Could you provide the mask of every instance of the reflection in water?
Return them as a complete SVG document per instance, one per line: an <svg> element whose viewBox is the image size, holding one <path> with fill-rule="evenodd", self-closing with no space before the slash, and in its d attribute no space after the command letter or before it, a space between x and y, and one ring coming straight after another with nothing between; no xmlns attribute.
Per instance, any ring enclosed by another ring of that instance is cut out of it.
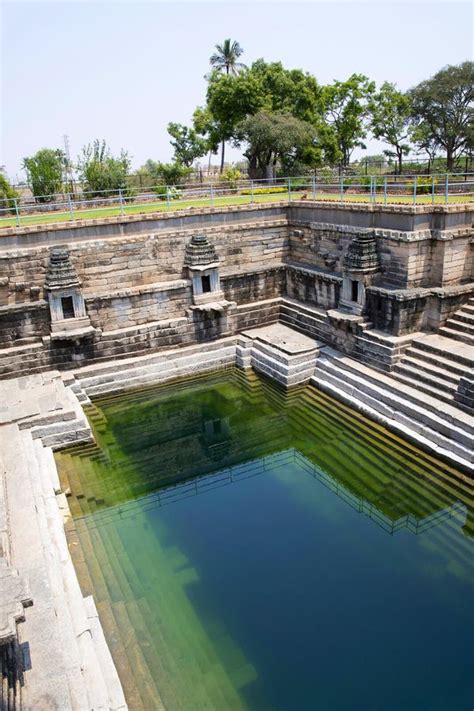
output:
<svg viewBox="0 0 474 711"><path fill-rule="evenodd" d="M93 404L88 413L96 435L95 445L73 448L57 455L62 483L67 490L74 521L69 524L69 544L85 595L93 593L131 708L210 709L377 709L459 709L473 691L469 669L459 670L458 658L469 658L468 643L472 614L467 601L473 594L473 485L457 472L309 386L287 394L255 375L238 371L106 398ZM420 650L420 625L437 630L437 644ZM388 629L394 645L388 650L382 642ZM367 691L367 664L372 664L374 675ZM337 671L345 680L343 687L335 681ZM413 616L423 601L423 613Z"/></svg>

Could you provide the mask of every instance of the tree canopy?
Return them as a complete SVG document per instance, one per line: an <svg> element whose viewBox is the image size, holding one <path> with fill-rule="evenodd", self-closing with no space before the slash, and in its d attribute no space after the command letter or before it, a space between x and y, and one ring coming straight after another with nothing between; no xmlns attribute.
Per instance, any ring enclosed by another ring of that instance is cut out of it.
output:
<svg viewBox="0 0 474 711"><path fill-rule="evenodd" d="M375 84L362 74L354 74L345 81L336 81L329 85L325 86L323 92L324 116L333 133L333 140L337 147L337 152L336 156L343 167L348 167L354 148L366 148L364 141L367 132L370 113L371 99L375 90Z"/></svg>
<svg viewBox="0 0 474 711"><path fill-rule="evenodd" d="M47 202L54 199L54 194L61 192L63 181L63 175L65 164L65 157L63 151L55 149L42 148L38 152L32 156L24 159L23 164L27 174L29 184L37 202Z"/></svg>
<svg viewBox="0 0 474 711"><path fill-rule="evenodd" d="M452 170L454 160L461 151L468 149L472 150L474 143L473 137L474 97L474 63L470 60L456 66L448 66L438 72L432 77L420 83L409 92L409 96L412 106L412 117L415 125L422 125L424 133L428 132L437 145L445 151L446 155L447 169Z"/></svg>
<svg viewBox="0 0 474 711"><path fill-rule="evenodd" d="M104 140L95 139L92 143L83 147L82 152L78 159L79 174L84 190L94 196L108 197L106 191L126 190L126 180L131 162L129 155L122 149L118 157L113 157L109 148Z"/></svg>
<svg viewBox="0 0 474 711"><path fill-rule="evenodd" d="M241 122L237 128L236 142L247 146L244 154L249 162L249 175L255 178L264 177L270 168L272 175L278 161L285 165L290 165L303 156L304 151L312 148L316 140L316 129L309 123L301 120L289 113L281 112L260 111L254 115L249 116Z"/></svg>
<svg viewBox="0 0 474 711"><path fill-rule="evenodd" d="M196 159L204 155L208 150L208 143L203 137L198 135L197 131L193 128L189 128L181 124L171 122L168 125L167 130L172 139L170 142L174 150L174 156L175 162L181 163L187 167L191 167Z"/></svg>
<svg viewBox="0 0 474 711"><path fill-rule="evenodd" d="M398 172L402 173L402 166L403 156L408 154L410 150L409 139L410 133L411 106L409 97L396 89L395 84L384 82L377 93L373 95L373 100L370 105L371 117L371 127L374 137L382 140L392 148L384 152L389 157L396 157L398 164Z"/></svg>
<svg viewBox="0 0 474 711"><path fill-rule="evenodd" d="M244 51L238 42L228 38L221 44L215 44L215 51L210 58L210 63L213 68L219 71L223 71L227 74L235 75L247 67L244 64L237 61Z"/></svg>

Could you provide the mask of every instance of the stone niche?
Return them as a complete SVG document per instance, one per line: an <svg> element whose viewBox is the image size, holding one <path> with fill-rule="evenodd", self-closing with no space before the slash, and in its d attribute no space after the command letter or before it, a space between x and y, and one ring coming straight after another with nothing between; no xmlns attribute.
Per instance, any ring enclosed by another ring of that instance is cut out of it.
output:
<svg viewBox="0 0 474 711"><path fill-rule="evenodd" d="M50 250L50 259L45 282L45 289L47 293L51 320L50 335L52 339L78 340L84 337L92 335L95 331L90 322L81 290L81 284L77 274L70 260L68 249L64 247L55 247Z"/></svg>
<svg viewBox="0 0 474 711"><path fill-rule="evenodd" d="M339 304L339 309L357 316L361 316L365 309L366 295L366 288L373 285L374 280L381 270L380 260L377 249L376 237L372 231L367 231L359 234L351 241L343 263L343 275L342 292Z"/></svg>
<svg viewBox="0 0 474 711"><path fill-rule="evenodd" d="M186 246L184 265L192 282L192 295L194 308L204 311L223 311L231 304L225 298L220 284L219 267L219 258L214 247L205 235L195 235Z"/></svg>

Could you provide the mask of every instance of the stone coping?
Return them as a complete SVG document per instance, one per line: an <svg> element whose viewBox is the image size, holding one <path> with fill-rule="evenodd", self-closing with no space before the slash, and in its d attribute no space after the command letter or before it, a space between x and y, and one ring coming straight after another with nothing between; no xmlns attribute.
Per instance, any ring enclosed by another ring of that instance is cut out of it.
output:
<svg viewBox="0 0 474 711"><path fill-rule="evenodd" d="M367 235L404 242L421 241L431 239L446 241L459 237L468 236L472 235L472 227L463 227L441 230L422 229L413 231L391 229L387 228L347 225L335 223L295 221L290 219L289 224L290 228L308 227L315 232L333 232L352 236ZM303 236L304 233L296 234L297 230L293 230L293 237Z"/></svg>
<svg viewBox="0 0 474 711"><path fill-rule="evenodd" d="M97 236L85 236L76 241L72 238L65 239L60 242L68 245L69 249L74 249L78 244L85 245L92 243L97 246L138 242L148 239L159 238L172 235L188 237L200 229L205 231L207 235L221 234L223 230L227 232L240 232L253 229L279 227L286 227L288 223L286 216L274 219L263 219L234 223L227 223L215 225L208 225L200 228L193 224L187 225L182 224L178 227L160 229L159 231L143 232L117 234ZM45 241L31 244L8 246L0 254L0 259L7 259L28 254L48 254L52 245ZM43 230L45 237L50 230ZM1 234L0 235L0 249L2 249ZM72 225L66 225L67 229ZM42 232L38 230L36 234Z"/></svg>
<svg viewBox="0 0 474 711"><path fill-rule="evenodd" d="M374 286L370 286L366 288L367 293L379 294L386 297L400 301L416 298L426 298L430 296L435 296L441 299L449 298L455 296L474 293L474 282L468 284L442 287L393 288Z"/></svg>
<svg viewBox="0 0 474 711"><path fill-rule="evenodd" d="M14 235L18 236L44 232L54 232L66 229L71 230L104 225L116 225L174 219L189 215L203 215L266 211L295 206L300 207L336 209L351 212L379 212L398 213L414 215L431 213L446 214L469 211L474 212L474 202L469 202L438 205L415 205L393 204L384 205L376 203L364 202L316 201L305 199L294 199L265 203L261 203L215 207L185 208L168 212L161 211L131 215L127 215L79 220L0 228L0 237Z"/></svg>

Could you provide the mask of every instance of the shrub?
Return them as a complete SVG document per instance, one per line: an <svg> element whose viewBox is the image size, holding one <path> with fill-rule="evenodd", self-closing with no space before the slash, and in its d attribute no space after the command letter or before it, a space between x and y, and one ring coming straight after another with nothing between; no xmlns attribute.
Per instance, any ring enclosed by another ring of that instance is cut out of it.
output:
<svg viewBox="0 0 474 711"><path fill-rule="evenodd" d="M224 169L224 171L219 175L219 180L228 184L230 189L236 189L238 181L241 177L241 173L239 169L229 166Z"/></svg>
<svg viewBox="0 0 474 711"><path fill-rule="evenodd" d="M433 181L431 177L427 176L428 177L417 177L416 184L416 194L418 195L431 194ZM407 183L407 189L413 193L414 187L414 180L408 180ZM438 182L436 178L434 178L435 187Z"/></svg>
<svg viewBox="0 0 474 711"><path fill-rule="evenodd" d="M243 189L240 191L242 195L249 195L253 193L255 195L260 195L276 193L287 193L287 187L278 186L274 186L270 187L254 188L253 190L248 188Z"/></svg>
<svg viewBox="0 0 474 711"><path fill-rule="evenodd" d="M345 178L343 182L344 191L351 187L353 187L358 190L369 192L371 185L371 176L361 176L354 178Z"/></svg>
<svg viewBox="0 0 474 711"><path fill-rule="evenodd" d="M0 217L5 214L3 210L7 209L14 213L14 200L19 198L18 192L13 188L4 174L0 170Z"/></svg>
<svg viewBox="0 0 474 711"><path fill-rule="evenodd" d="M178 199L181 194L179 190L175 187L168 187L168 189L166 185L157 185L154 189L154 191L160 200L173 199Z"/></svg>

